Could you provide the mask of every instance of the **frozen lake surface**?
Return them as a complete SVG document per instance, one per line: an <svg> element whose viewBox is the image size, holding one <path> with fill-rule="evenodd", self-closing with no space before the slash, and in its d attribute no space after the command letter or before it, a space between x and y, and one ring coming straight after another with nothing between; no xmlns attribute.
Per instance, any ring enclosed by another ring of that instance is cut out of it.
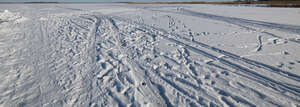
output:
<svg viewBox="0 0 300 107"><path fill-rule="evenodd" d="M192 107L198 106L209 107L244 107L248 106L253 107L300 107L300 93L300 8L276 8L254 7L243 7L219 5L140 5L118 4L0 4L0 107L50 107L71 106L80 107L125 106L132 107L136 106L161 107L171 106Z"/></svg>

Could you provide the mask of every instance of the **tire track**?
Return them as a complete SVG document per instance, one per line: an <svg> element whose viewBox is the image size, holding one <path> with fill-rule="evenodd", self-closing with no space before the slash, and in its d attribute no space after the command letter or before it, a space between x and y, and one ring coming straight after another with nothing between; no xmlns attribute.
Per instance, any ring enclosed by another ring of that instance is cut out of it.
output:
<svg viewBox="0 0 300 107"><path fill-rule="evenodd" d="M296 74L295 74L285 71L282 70L273 66L268 65L263 63L248 59L234 54L208 45L197 41L191 40L190 39L174 33L169 34L172 35L173 35L182 39L186 41L191 42L205 48L219 53L225 55L225 56L234 59L232 60L240 61L244 62L250 65L252 65L256 67L265 69L272 72L277 72L279 75L284 76L288 78L292 79L298 82L300 82L300 76ZM222 18L224 18L226 19L227 17L211 15L212 14L204 14L203 17L206 18L211 19L210 16L213 17L218 17L215 19L216 18L212 18L212 20L219 20L223 21ZM264 32L260 32L275 37L283 38L265 31L262 31ZM180 13L168 11L163 11L159 10L157 11L169 13L174 13L178 14ZM225 22L229 23L233 21L235 21L236 18L229 18L230 22L226 21ZM162 29L157 29L167 34L168 34L168 32ZM240 25L241 24L237 22L232 24L239 24L240 26L245 27L244 25ZM295 42L295 40L291 39L286 39L293 42ZM256 31L258 30L254 29L251 28L252 31ZM290 26L288 25L282 25L285 26ZM180 11L184 11L186 10L182 10ZM202 15L203 14L199 15L202 16ZM296 28L298 28L297 25ZM147 26L150 27L152 26ZM185 13L184 15L186 15ZM190 15L189 13L188 15ZM192 16L194 16L193 14ZM244 20L246 20L245 18ZM296 43L298 43L297 41ZM300 30L300 27L299 28Z"/></svg>
<svg viewBox="0 0 300 107"><path fill-rule="evenodd" d="M146 70L145 73L153 75L154 76L151 76L150 80L158 80L156 79L152 79L155 78L158 76L162 79L158 79L161 81L164 81L176 90L182 94L180 95L184 95L186 99L187 98L191 100L199 106L208 106L209 104L205 104L208 102L210 102L210 104L210 105L215 105L221 104L219 103L215 103L218 102L217 100L210 96L206 93L205 92L204 90L199 87L195 86L193 87L197 90L200 91L200 96L196 96L200 98L197 98L193 96L194 95L189 94L189 92L182 88L181 88L174 83L169 80L168 79L158 75L155 76L152 72L154 71L152 70L149 71L142 67L144 66L140 65L141 62L137 62L133 64L139 66L141 70L137 70L137 71ZM175 80L180 82L180 79L177 79ZM165 99L166 102L168 102L168 99ZM210 100L206 99L205 97L209 98ZM139 29L137 28L133 28L137 30ZM162 93L161 96L164 96ZM206 96L204 97L200 97L201 96ZM194 79L197 79L194 77L193 75ZM149 37L151 35L150 33ZM135 59L130 59L133 60ZM157 84L159 83L154 83ZM149 69L151 69L150 67ZM210 101L212 101L211 103Z"/></svg>
<svg viewBox="0 0 300 107"><path fill-rule="evenodd" d="M238 25L240 25L244 26L244 25L256 27L261 27L270 29L274 29L282 31L296 33L296 34L300 34L300 26L291 25L281 24L267 22L251 20L247 19L238 18L222 16L215 15L206 13L196 12L189 10L185 9L181 9L181 14L194 16L208 19L222 21L233 24Z"/></svg>
<svg viewBox="0 0 300 107"><path fill-rule="evenodd" d="M236 25L249 30L258 32L274 37L287 40L291 42L299 44L300 42L300 41L295 39L296 38L286 38L270 33L271 32L257 30L255 27L261 28L274 29L286 32L290 32L296 34L300 34L300 26L289 25L273 23L260 21L251 20L239 18L230 17L222 16L215 15L206 13L196 12L190 10L184 9L180 9L179 12L168 11L164 10L156 10L150 9L151 10L149 11L155 11L167 13L173 13L182 15L186 15L191 16L203 18L207 19L212 20L220 21L235 25ZM149 9L146 9L148 11ZM249 27L250 26L252 27ZM252 28L253 27L255 28Z"/></svg>
<svg viewBox="0 0 300 107"><path fill-rule="evenodd" d="M149 84L151 88L139 88L143 90L147 90L151 89L151 90L155 89L155 90L151 92L153 92L160 96L162 98L158 98L160 99L166 103L168 104L165 106L169 105L169 100L162 96L164 96L164 94L160 93L162 91L154 91L156 90L154 86L152 86L152 80L156 80L154 79L152 79L156 76L149 78L146 76L145 75L149 74L153 75L151 71L146 70L143 66L139 64L141 62L133 61L131 60L137 60L138 57L134 58L126 57L129 58L129 59L130 62L126 62L130 65L134 65L134 67L130 67L136 71L134 74L135 76L132 77L136 78L140 78L139 81L145 81L147 82L143 82L148 86ZM171 83L170 81L165 78L166 79L161 79L159 80L165 81L169 84L174 84L169 86L174 87L174 89L175 89L187 98L191 99L194 102L198 105L199 104L203 106L209 106L203 102L208 102L211 100L204 100L207 98L203 98L199 96L200 98L198 99L193 96L188 94L190 92L183 90L185 89L179 89L180 87L175 85L175 83ZM127 48L120 46L120 49L126 49L122 51L126 51L123 53L129 53L127 52L131 50L127 50L128 46ZM111 22L112 24L110 25L114 26L118 26L115 22ZM204 93L201 94L207 96L208 96L208 94ZM147 91L143 92L142 90L141 93L148 93ZM118 29L118 27L116 27L112 29ZM215 99L212 97L210 97L210 99ZM121 37L114 37L117 38L123 38ZM199 99L201 99L205 101L201 101ZM121 32L123 31L119 31L117 32ZM122 44L124 43L120 43L118 44ZM140 87L144 87L146 86L142 86ZM151 98L150 95L149 98ZM109 19L112 20L114 19ZM121 36L123 35L118 35ZM156 84L158 83L153 83ZM185 96L188 95L190 96ZM151 97L154 98L156 97ZM163 78L162 76L161 78ZM211 104L213 104L212 102ZM142 71L144 72L141 72Z"/></svg>
<svg viewBox="0 0 300 107"><path fill-rule="evenodd" d="M32 69L28 68L16 67L23 64L16 61L5 61L13 58L2 58L10 55L0 55L1 63L9 62L8 66L1 66L0 70L9 70L3 74L5 78L16 78L15 84L7 86L12 90L8 90L0 87L0 107L2 102L11 99L8 105L26 106L36 101L36 106L90 106L94 107L103 106L158 106L162 107L177 106L202 106L206 107L225 106L247 106L254 107L258 105L269 106L267 105L282 106L299 104L300 88L299 86L276 80L260 72L269 71L274 75L286 78L291 81L300 82L299 76L269 65L260 62L245 58L235 54L186 37L175 33L169 33L165 30L134 22L129 19L105 15L95 12L82 14L62 15L49 20L47 23L40 23L35 26L41 28L31 34L42 35L38 37L30 36L29 39L35 39L28 42L26 46L31 47L26 55L20 56L17 58L27 57L32 54L38 57L25 58L22 62L29 61L28 66L32 66ZM251 24L261 27L269 27L268 23L260 22L248 22L248 20L238 20L250 26ZM172 48L176 51L167 52L159 43L166 43ZM22 53L18 49L19 44L14 44L13 49L11 52L17 56ZM176 19L168 15L170 27L174 26ZM23 69L35 71L28 73L24 71L22 75L16 75ZM29 90L24 96L20 91L20 87ZM10 93L23 95L20 97L8 96L12 94ZM209 16L216 20L221 20L219 16ZM63 8L78 11L84 11L78 9L68 8ZM48 27L48 24L58 28L59 29ZM32 41L41 45L35 46ZM225 56L226 58L217 56L216 54ZM2 41L0 41L0 48L2 48ZM180 59L172 55L179 55ZM228 18L229 21L235 21L232 19ZM280 97L277 99L271 99L275 97ZM22 76L27 78L20 79ZM140 17L139 20L145 20ZM284 97L284 101L277 101L283 99ZM22 82L26 80L26 84ZM206 62L207 59L211 60Z"/></svg>
<svg viewBox="0 0 300 107"><path fill-rule="evenodd" d="M118 20L119 20L125 21L132 24L136 24L137 26L142 27L140 30L146 32L150 32L153 34L159 34L156 32L161 32L163 33L158 35L172 42L176 43L185 47L188 49L197 53L218 61L223 64L238 71L239 71L245 75L249 76L254 79L258 83L283 93L283 92L287 91L294 94L294 95L299 96L299 90L300 89L294 88L298 86L294 86L289 84L279 82L264 76L257 73L247 68L243 67L239 65L224 59L218 57L199 49L186 44L182 42L169 37L164 35L171 35L173 34L169 34L164 31L159 29L160 30L155 29L155 28L143 25L137 24L128 20L126 20L118 18ZM207 49L211 49L213 50L224 54L230 56L234 58L238 57L239 59L237 60L241 60L249 63L254 65L259 64L261 64L262 63L255 62L247 59L241 58L238 56L219 49L211 47L205 44L202 43L200 44L204 46L202 47L210 47ZM266 65L262 64L270 69L277 69ZM145 27L149 27L151 29L149 29ZM175 35L175 37L178 37L178 35ZM295 99L293 100L297 102L297 100Z"/></svg>
<svg viewBox="0 0 300 107"><path fill-rule="evenodd" d="M155 30L158 32L160 32L167 35L173 36L177 39L181 39L189 43L191 43L197 45L201 47L218 53L221 54L225 55L227 57L231 58L236 61L241 61L250 65L254 66L258 68L264 69L278 74L279 75L286 77L298 82L300 81L300 76L297 75L286 71L284 71L280 69L263 63L246 58L242 57L232 53L226 51L218 48L213 47L198 41L191 40L188 38L184 37L181 35L173 33L169 33L166 31L162 29L151 27L153 26L147 26L149 25L135 23L136 24L143 27L147 27L151 29ZM126 20L122 19L119 18L119 19L130 23L134 23L135 22L129 21L127 18ZM147 29L148 28L144 28L139 30L146 32L148 32L142 29Z"/></svg>
<svg viewBox="0 0 300 107"><path fill-rule="evenodd" d="M146 84L146 86L144 86L138 85L139 83L135 84L139 86L137 88L137 89L142 95L152 103L154 103L153 107L154 106L166 106L165 100L163 100L163 99L160 95L157 88L153 86L149 78L145 75L144 70L140 69L139 66L135 65L137 64L131 61L132 59L125 58L127 63L128 63L131 69L133 69L133 71L132 73L134 77L135 81L140 81ZM116 23L113 18L108 18L108 19L110 23L110 28L114 34L114 38L115 38L117 43L116 44L119 51L120 49L121 54L123 54L126 56L128 56L126 50L125 50L120 46L122 46L120 34L119 32L120 30L116 24Z"/></svg>

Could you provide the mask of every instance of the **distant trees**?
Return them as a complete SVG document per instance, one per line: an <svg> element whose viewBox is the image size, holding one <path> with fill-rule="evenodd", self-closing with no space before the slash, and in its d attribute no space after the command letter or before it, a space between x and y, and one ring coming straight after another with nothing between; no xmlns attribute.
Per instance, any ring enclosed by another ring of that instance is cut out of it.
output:
<svg viewBox="0 0 300 107"><path fill-rule="evenodd" d="M282 1L280 2L289 1L300 1L300 0L235 0L240 2L243 1L249 2L254 1Z"/></svg>
<svg viewBox="0 0 300 107"><path fill-rule="evenodd" d="M259 1L300 1L300 0L256 0Z"/></svg>

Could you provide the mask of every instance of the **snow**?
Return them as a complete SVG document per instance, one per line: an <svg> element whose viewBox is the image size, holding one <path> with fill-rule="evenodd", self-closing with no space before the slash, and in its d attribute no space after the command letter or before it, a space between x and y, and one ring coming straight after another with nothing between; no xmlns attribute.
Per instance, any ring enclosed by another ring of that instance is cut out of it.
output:
<svg viewBox="0 0 300 107"><path fill-rule="evenodd" d="M8 10L4 10L4 12L0 13L0 18L1 20L0 21L3 22L8 22L13 21L17 23L19 23L26 20L26 18L19 15L19 13L13 13Z"/></svg>
<svg viewBox="0 0 300 107"><path fill-rule="evenodd" d="M296 107L300 106L300 50L298 46L300 42L300 23L298 19L300 8L280 8L246 7L215 5L137 5L104 3L102 4L0 4L0 106L8 107L21 106L29 107L44 106L76 106L81 107L90 106L94 107L105 106L139 106L146 107L175 106L207 106L211 107L218 106L244 106L273 107L277 106Z"/></svg>

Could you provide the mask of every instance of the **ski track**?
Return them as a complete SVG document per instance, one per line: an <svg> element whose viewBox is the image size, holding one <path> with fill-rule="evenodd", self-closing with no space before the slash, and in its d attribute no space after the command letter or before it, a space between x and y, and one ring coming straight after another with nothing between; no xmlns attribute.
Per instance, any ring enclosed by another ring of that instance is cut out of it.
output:
<svg viewBox="0 0 300 107"><path fill-rule="evenodd" d="M284 30L283 31L291 32L299 34L300 32L299 33L300 26L287 25L274 23L259 21L245 19L239 18L229 17L221 16L210 14L203 13L191 11L192 10L182 9L181 10L183 13L184 14L192 15L205 18L209 18L213 20L219 20L234 24L238 25L247 26L262 27L270 29Z"/></svg>
<svg viewBox="0 0 300 107"><path fill-rule="evenodd" d="M183 15L193 16L207 19L221 21L236 25L249 30L257 32L262 32L260 33L266 34L270 36L275 37L282 39L285 39L292 42L297 43L299 44L300 42L299 40L292 38L285 38L271 33L266 31L261 31L258 29L256 28L261 28L274 29L282 31L287 32L298 34L300 34L300 26L289 25L273 23L260 21L251 20L239 18L230 17L222 16L215 15L206 13L197 12L185 9L179 9L178 12L174 11L158 10L150 9L151 11L155 11L169 13L173 13Z"/></svg>
<svg viewBox="0 0 300 107"><path fill-rule="evenodd" d="M206 52L199 49L186 44L172 38L168 38L168 37L161 35L165 38L171 41L176 42L176 43L184 46L189 49L190 49L195 52L203 55L209 57L214 60L217 60L223 64L228 65L226 66L232 67L232 68L240 71L245 72L249 75L249 74L254 76L250 76L250 78L258 78L258 82L264 85L269 85L264 83L268 82L274 83L287 89L285 89L285 91L290 90L290 91L298 96L299 96L299 88L297 85L296 88L290 88L290 87L285 85L281 83L279 83L267 77L261 76L263 75L258 74L255 72L241 66L233 63L224 59L220 58L217 57L211 54ZM232 55L236 56L238 55L230 54L226 54L226 56L232 56ZM221 50L217 49L217 50L222 52L224 50ZM259 82L262 80L266 80L267 81ZM251 61L248 59L244 60L247 61ZM259 65L255 65L259 67L261 66ZM185 39L187 38L184 39L189 41L189 39ZM224 52L228 53L225 51L224 51ZM163 30L162 32L164 32ZM178 34L177 36L179 36ZM178 39L177 37L176 39ZM207 46L206 44L205 46ZM271 85L270 87L272 87Z"/></svg>
<svg viewBox="0 0 300 107"><path fill-rule="evenodd" d="M267 64L240 56L220 48L195 40L191 37L172 32L150 25L144 24L145 20L140 15L136 21L123 17L109 15L70 7L55 6L55 7L72 11L71 15L48 15L46 20L31 20L17 25L13 23L7 26L10 32L2 32L0 40L0 69L2 73L0 77L0 106L76 106L81 107L90 106L94 107L103 106L148 106L152 107L195 106L211 107L225 106L229 107L248 106L252 107L261 106L299 106L300 96L300 86L296 86L300 80L300 76L295 74ZM288 25L221 16L196 12L182 8L179 12L175 12L160 10L150 10L168 13L188 15L214 20L222 21L255 31L259 28L275 29L281 31L299 34L299 26ZM169 29L174 27L177 20L171 15L166 15ZM257 35L258 43L256 51L261 51L263 46L262 35ZM162 43L176 44L168 51L158 45ZM262 30L263 33L280 38L284 38ZM271 76L284 79L294 83L273 79ZM1 24L12 23L0 20L0 28L4 28ZM289 40L299 44L298 40L289 39ZM203 59L210 59L204 62ZM33 26L28 28L23 26ZM23 27L26 29L17 29Z"/></svg>

